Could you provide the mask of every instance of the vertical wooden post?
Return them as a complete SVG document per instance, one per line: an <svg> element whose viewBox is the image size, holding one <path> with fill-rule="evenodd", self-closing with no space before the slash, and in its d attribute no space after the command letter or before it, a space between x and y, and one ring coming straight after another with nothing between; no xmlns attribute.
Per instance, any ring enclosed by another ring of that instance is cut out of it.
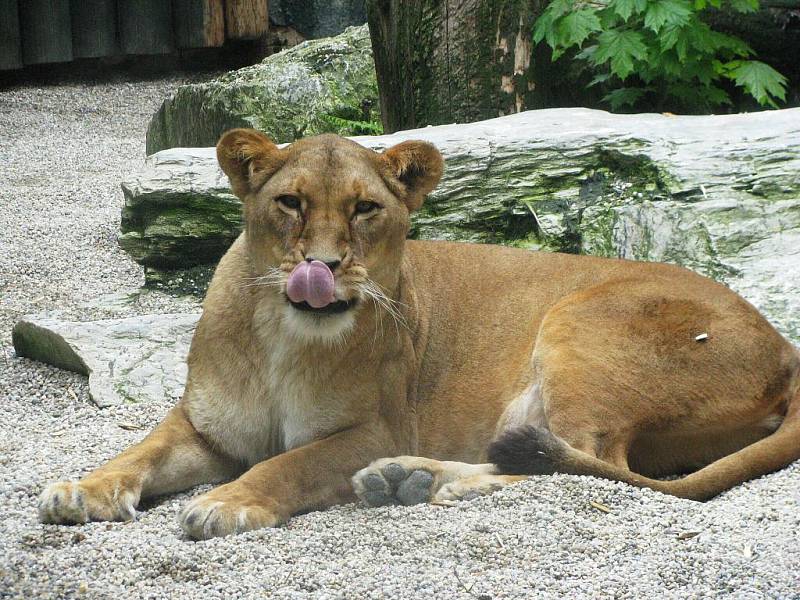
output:
<svg viewBox="0 0 800 600"><path fill-rule="evenodd" d="M255 39L266 33L268 29L268 0L225 0L225 20L227 37L231 39Z"/></svg>
<svg viewBox="0 0 800 600"><path fill-rule="evenodd" d="M170 0L119 0L117 6L119 18L119 24L121 47L124 54L166 54L173 51L172 32L172 8Z"/></svg>
<svg viewBox="0 0 800 600"><path fill-rule="evenodd" d="M178 48L191 48L214 47L223 46L225 39L225 26L223 0L173 0L173 14L175 26L176 41Z"/></svg>
<svg viewBox="0 0 800 600"><path fill-rule="evenodd" d="M73 60L69 0L24 0L19 3L19 12L23 62L27 65L45 63L65 62Z"/></svg>
<svg viewBox="0 0 800 600"><path fill-rule="evenodd" d="M0 70L4 70L17 69L23 66L22 61L20 28L17 0L0 0Z"/></svg>
<svg viewBox="0 0 800 600"><path fill-rule="evenodd" d="M91 58L112 56L118 52L117 37L117 19L116 0L73 0L70 5L71 13L73 54L75 58Z"/></svg>

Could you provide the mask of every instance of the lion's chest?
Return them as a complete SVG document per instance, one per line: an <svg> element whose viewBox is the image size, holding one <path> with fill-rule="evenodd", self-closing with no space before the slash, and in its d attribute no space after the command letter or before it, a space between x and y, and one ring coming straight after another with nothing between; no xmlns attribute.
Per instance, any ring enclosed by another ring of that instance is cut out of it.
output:
<svg viewBox="0 0 800 600"><path fill-rule="evenodd" d="M304 364L300 357L288 351L267 352L259 369L239 372L237 378L223 382L224 391L220 393L220 382L215 382L216 393L199 385L199 397L193 402L192 418L207 437L224 452L252 465L270 457L318 439L341 427L343 398L320 365Z"/></svg>

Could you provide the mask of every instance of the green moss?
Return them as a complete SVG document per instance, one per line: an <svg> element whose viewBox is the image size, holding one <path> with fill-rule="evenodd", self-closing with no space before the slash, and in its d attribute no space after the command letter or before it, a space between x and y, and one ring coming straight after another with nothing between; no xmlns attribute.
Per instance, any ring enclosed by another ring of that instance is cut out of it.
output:
<svg viewBox="0 0 800 600"><path fill-rule="evenodd" d="M583 213L581 223L581 252L595 255L609 257L619 257L619 251L614 236L614 229L618 222L618 216L611 204L597 205L594 211L587 211Z"/></svg>
<svg viewBox="0 0 800 600"><path fill-rule="evenodd" d="M653 192L658 191L667 192L670 188L671 178L665 171L661 169L646 155L623 152L616 150L600 149L597 154L598 172L606 172L641 189L641 191ZM644 144L635 140L626 140L626 144L636 147Z"/></svg>

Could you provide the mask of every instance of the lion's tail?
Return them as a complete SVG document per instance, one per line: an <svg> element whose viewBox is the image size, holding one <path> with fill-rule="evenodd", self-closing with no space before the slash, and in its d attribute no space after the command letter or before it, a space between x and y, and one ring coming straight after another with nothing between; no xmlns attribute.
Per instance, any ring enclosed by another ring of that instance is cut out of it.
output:
<svg viewBox="0 0 800 600"><path fill-rule="evenodd" d="M502 473L527 475L546 474L557 472L593 476L622 481L640 487L648 487L667 494L695 500L707 500L740 483L782 468L800 458L800 390L798 388L779 428L768 436L736 452L726 456L681 479L667 481L652 479L611 464L574 448L545 428L528 426L508 431L489 447L489 461L495 464Z"/></svg>

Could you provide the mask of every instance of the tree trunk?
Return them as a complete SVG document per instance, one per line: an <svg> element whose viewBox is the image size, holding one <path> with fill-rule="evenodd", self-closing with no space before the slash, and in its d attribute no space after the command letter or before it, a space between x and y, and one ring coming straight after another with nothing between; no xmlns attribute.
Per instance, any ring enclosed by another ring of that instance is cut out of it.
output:
<svg viewBox="0 0 800 600"><path fill-rule="evenodd" d="M368 0L367 9L380 92L384 128L388 132L431 124L477 121L535 108L577 105L590 95L579 85L564 85L566 63L551 63L549 49L543 46L533 48L532 26L548 2L544 0ZM566 78L577 77L577 73L568 73ZM550 85L556 79L559 85Z"/></svg>

